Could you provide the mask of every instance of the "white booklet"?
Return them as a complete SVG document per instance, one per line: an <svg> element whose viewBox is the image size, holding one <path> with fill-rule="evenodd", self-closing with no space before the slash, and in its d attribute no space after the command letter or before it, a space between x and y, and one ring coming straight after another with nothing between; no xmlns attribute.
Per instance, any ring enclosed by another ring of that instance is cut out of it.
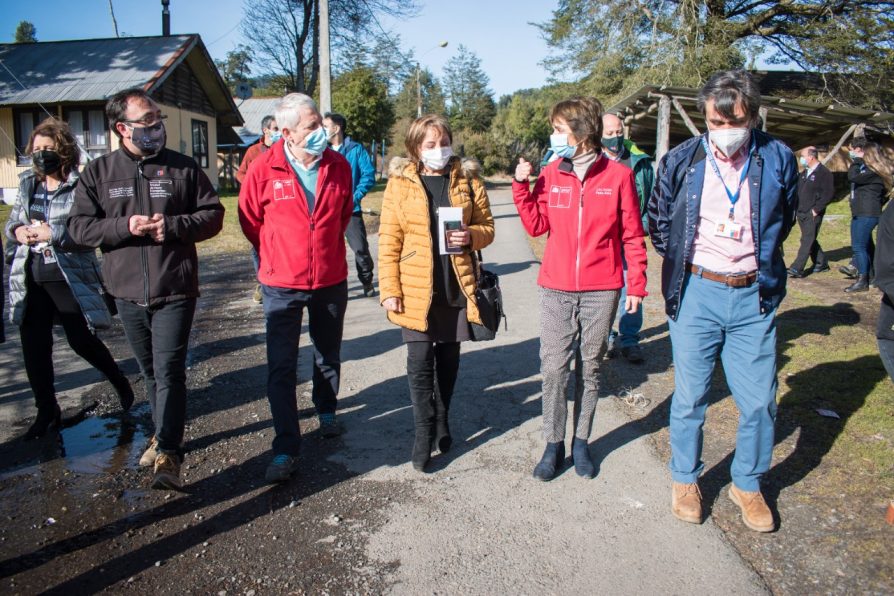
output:
<svg viewBox="0 0 894 596"><path fill-rule="evenodd" d="M446 232L453 230L460 230L462 227L462 207L440 207L438 210L438 227L440 239L439 240L440 254L457 254L462 252L462 247L447 247L446 240Z"/></svg>

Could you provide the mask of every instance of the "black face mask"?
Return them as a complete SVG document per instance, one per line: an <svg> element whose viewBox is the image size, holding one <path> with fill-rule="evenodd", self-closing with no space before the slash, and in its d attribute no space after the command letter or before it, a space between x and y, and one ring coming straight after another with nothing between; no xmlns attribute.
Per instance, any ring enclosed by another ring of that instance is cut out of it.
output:
<svg viewBox="0 0 894 596"><path fill-rule="evenodd" d="M45 176L56 172L61 168L62 162L60 155L55 150L40 150L32 153L31 157L34 170L40 175Z"/></svg>
<svg viewBox="0 0 894 596"><path fill-rule="evenodd" d="M621 153L624 147L624 135L615 137L607 138L602 138L601 143L604 147L616 155Z"/></svg>

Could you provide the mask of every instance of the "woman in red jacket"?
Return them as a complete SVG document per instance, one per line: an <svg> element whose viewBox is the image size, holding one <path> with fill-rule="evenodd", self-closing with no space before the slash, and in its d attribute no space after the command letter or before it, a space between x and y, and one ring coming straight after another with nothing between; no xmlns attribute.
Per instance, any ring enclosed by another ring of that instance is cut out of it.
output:
<svg viewBox="0 0 894 596"><path fill-rule="evenodd" d="M544 167L531 192L529 182L532 165L520 158L513 183L513 196L522 221L531 236L549 233L538 280L540 288L543 433L548 446L533 473L536 478L547 481L553 478L565 455L566 399L572 358L576 358L572 456L577 474L591 479L596 472L587 447L598 395L598 374L623 283L622 248L628 265L628 288L625 310L634 313L646 293L646 252L633 170L602 155L601 145L603 108L600 102L592 98L574 98L557 103L549 114L554 134L550 137L551 149L559 158Z"/></svg>

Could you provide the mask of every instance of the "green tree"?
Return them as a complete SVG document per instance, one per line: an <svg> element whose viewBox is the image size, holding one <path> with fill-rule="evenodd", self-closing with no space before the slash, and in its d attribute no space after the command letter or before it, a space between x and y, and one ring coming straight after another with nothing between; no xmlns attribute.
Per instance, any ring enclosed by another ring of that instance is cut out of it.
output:
<svg viewBox="0 0 894 596"><path fill-rule="evenodd" d="M224 60L214 61L228 87L233 93L238 83L247 81L251 71L250 65L253 60L251 53L251 49L247 46L241 44L236 48L228 52Z"/></svg>
<svg viewBox="0 0 894 596"><path fill-rule="evenodd" d="M347 132L353 139L366 144L384 139L389 140L389 133L395 120L393 106L388 96L386 82L369 67L361 65L338 76L332 83L332 100L333 110L345 116L349 126Z"/></svg>
<svg viewBox="0 0 894 596"><path fill-rule="evenodd" d="M894 2L871 0L751 0L640 0L622 3L609 0L560 0L550 20L539 25L545 40L556 53L544 62L557 73L568 72L583 77L583 89L607 100L646 82L653 84L698 85L718 69L743 66L759 57L768 61L826 73L841 73L827 91L840 94L839 99L869 106L890 106L894 73Z"/></svg>
<svg viewBox="0 0 894 596"><path fill-rule="evenodd" d="M269 66L268 74L278 74L287 78L289 91L310 92L316 89L319 75L319 0L245 0L241 28L243 34L250 44L258 61ZM330 45L334 53L356 46L366 47L375 36L371 24L377 21L379 15L401 18L412 16L418 11L417 0L329 0L330 30Z"/></svg>
<svg viewBox="0 0 894 596"><path fill-rule="evenodd" d="M477 132L482 132L488 129L495 115L496 109L491 90L488 89L489 79L482 69L480 60L475 53L464 46L460 45L455 56L448 61L444 70L443 84L448 103L448 113L452 127L458 130L462 129Z"/></svg>
<svg viewBox="0 0 894 596"><path fill-rule="evenodd" d="M367 66L373 70L379 78L385 80L388 86L389 94L396 94L404 80L415 73L414 64L411 53L406 57L399 49L401 45L400 35L387 35L383 34L373 40L371 46L357 44L341 48L337 56L334 69L338 73L350 70L358 65Z"/></svg>
<svg viewBox="0 0 894 596"><path fill-rule="evenodd" d="M419 87L421 91L423 113L447 114L444 94L440 84L431 72L427 69L421 69L419 73ZM404 80L400 90L394 98L395 113L397 118L406 118L412 120L417 117L417 106L418 108L416 74L414 69Z"/></svg>
<svg viewBox="0 0 894 596"><path fill-rule="evenodd" d="M37 42L36 33L36 27L31 22L22 20L17 25L14 36L14 43L32 43Z"/></svg>

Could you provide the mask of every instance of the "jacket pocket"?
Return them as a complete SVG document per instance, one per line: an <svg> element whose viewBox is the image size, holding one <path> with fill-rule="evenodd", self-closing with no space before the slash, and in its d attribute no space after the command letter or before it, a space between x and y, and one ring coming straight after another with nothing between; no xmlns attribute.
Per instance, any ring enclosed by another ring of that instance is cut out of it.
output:
<svg viewBox="0 0 894 596"><path fill-rule="evenodd" d="M406 255L401 257L398 262L402 262L412 257L416 254L417 251L412 251Z"/></svg>

